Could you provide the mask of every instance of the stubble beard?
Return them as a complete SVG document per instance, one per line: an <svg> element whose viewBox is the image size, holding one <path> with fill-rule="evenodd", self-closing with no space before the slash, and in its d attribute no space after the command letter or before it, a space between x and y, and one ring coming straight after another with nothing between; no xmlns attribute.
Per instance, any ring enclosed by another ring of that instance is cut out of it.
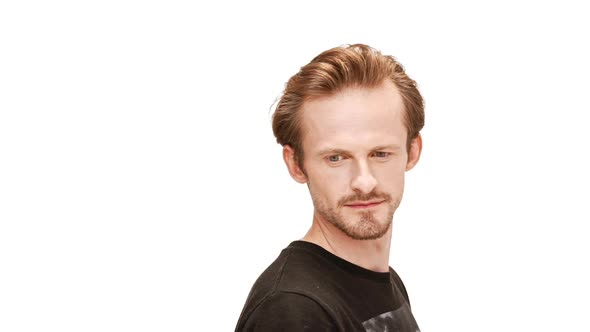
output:
<svg viewBox="0 0 590 332"><path fill-rule="evenodd" d="M387 233L391 226L394 214L401 202L401 197L392 198L390 195L384 194L369 193L365 195L355 195L351 197L347 197L340 200L336 209L328 207L323 202L312 197L313 203L316 211L321 218L330 223L352 239L357 240L373 240L378 239ZM351 202L356 200L363 201L367 201L376 198L385 200L380 204L387 204L387 212L384 220L378 220L375 216L375 212L371 211L362 211L354 213L355 215L348 217L349 220L342 214L341 209L352 209L345 206L346 202Z"/></svg>

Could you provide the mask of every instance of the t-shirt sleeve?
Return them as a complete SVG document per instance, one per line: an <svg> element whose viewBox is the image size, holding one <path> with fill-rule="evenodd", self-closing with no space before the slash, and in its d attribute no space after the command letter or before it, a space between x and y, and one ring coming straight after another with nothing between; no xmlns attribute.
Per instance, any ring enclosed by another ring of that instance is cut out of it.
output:
<svg viewBox="0 0 590 332"><path fill-rule="evenodd" d="M297 293L279 292L268 296L250 315L242 328L238 328L237 331L257 332L262 331L335 331L335 327L330 316L317 302L306 296Z"/></svg>

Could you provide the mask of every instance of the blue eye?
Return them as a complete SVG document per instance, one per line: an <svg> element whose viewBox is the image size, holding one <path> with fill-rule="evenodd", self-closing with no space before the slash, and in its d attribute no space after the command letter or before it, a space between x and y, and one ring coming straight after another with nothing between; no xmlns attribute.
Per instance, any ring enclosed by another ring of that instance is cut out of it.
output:
<svg viewBox="0 0 590 332"><path fill-rule="evenodd" d="M382 151L378 151L373 154L378 158L386 158L390 156L390 154L391 153Z"/></svg>
<svg viewBox="0 0 590 332"><path fill-rule="evenodd" d="M333 162L337 162L342 160L344 158L340 155L332 155L327 157L328 161Z"/></svg>

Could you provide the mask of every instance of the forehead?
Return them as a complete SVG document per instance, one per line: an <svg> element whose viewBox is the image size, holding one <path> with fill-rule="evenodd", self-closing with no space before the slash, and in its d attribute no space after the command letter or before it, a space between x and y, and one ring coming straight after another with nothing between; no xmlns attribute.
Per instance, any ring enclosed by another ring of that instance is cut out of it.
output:
<svg viewBox="0 0 590 332"><path fill-rule="evenodd" d="M301 123L303 146L306 151L333 148L352 150L369 148L373 146L386 145L404 145L407 131L404 124L404 107L402 98L394 84L388 81L380 86L373 88L348 88L333 95L306 101L302 108Z"/></svg>

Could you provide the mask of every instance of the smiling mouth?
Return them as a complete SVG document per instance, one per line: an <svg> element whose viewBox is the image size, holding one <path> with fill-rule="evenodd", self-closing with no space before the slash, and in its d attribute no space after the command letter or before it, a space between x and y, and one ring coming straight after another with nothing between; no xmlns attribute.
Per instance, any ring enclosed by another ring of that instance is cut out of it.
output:
<svg viewBox="0 0 590 332"><path fill-rule="evenodd" d="M378 201L374 202L356 202L349 204L345 204L346 207L357 209L365 209L375 207L384 202L382 201Z"/></svg>

